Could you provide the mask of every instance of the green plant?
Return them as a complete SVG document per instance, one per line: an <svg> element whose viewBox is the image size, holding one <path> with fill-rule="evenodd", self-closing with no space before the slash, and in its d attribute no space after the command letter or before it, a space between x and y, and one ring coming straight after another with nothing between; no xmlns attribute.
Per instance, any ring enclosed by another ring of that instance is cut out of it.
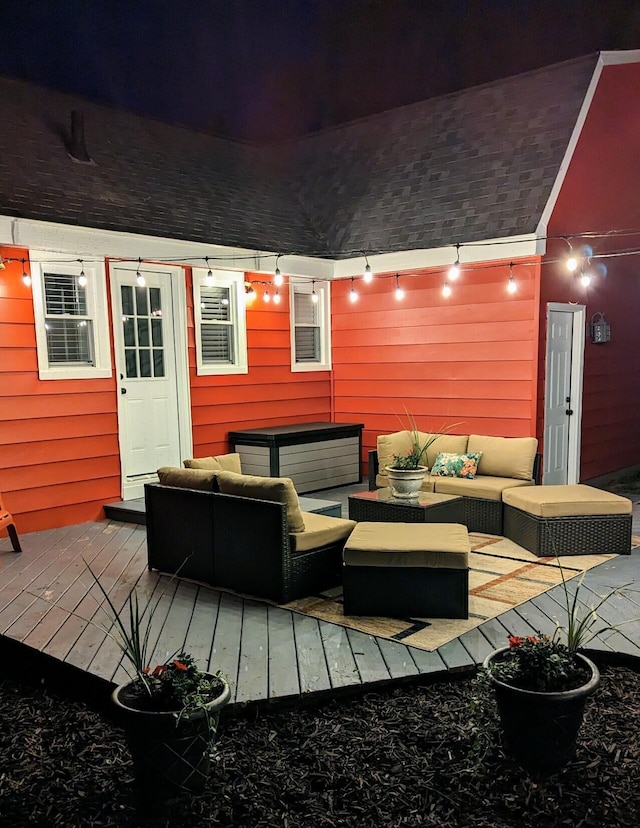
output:
<svg viewBox="0 0 640 828"><path fill-rule="evenodd" d="M555 692L573 689L582 685L588 680L589 675L584 665L580 663L566 645L548 636L529 636L525 638L509 635L509 648L502 656L500 660L494 660L490 667L491 675L498 680L515 687L542 692Z"/></svg>
<svg viewBox="0 0 640 828"><path fill-rule="evenodd" d="M396 470L414 470L419 468L423 463L423 459L428 449L438 438L442 434L448 433L461 424L459 422L449 426L442 426L438 433L430 434L424 442L421 442L420 434L414 416L409 412L405 406L404 408L409 428L405 428L405 425L399 415L398 418L404 430L408 431L411 437L411 447L408 453L402 454L393 454L391 463L388 468Z"/></svg>
<svg viewBox="0 0 640 828"><path fill-rule="evenodd" d="M148 604L146 612L141 611L135 586L128 594L123 619L91 566L85 561L88 570L101 593L108 610L101 606L109 619L109 626L99 625L108 636L117 643L125 660L124 669L132 679L122 699L137 709L151 711L178 711L180 715L202 707L222 694L224 684L219 675L212 675L199 669L193 657L184 651L177 651L168 657L165 662L152 668L149 664L149 643L153 618L164 593L160 592L153 603Z"/></svg>

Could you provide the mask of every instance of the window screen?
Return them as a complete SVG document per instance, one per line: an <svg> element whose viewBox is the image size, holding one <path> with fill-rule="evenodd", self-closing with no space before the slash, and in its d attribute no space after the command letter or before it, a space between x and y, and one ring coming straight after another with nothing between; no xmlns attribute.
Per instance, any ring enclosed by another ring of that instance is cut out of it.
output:
<svg viewBox="0 0 640 828"><path fill-rule="evenodd" d="M93 323L88 313L86 287L80 286L76 275L44 272L44 285L45 325L48 359L50 364L82 364L95 365L93 350Z"/></svg>

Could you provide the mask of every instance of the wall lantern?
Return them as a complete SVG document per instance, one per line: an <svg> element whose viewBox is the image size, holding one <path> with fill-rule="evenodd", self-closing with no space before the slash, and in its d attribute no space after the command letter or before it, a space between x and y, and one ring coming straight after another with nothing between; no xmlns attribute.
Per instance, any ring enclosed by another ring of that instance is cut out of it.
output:
<svg viewBox="0 0 640 828"><path fill-rule="evenodd" d="M593 313L589 327L589 333L591 340L594 344L599 344L609 342L611 337L610 324L606 321L603 312Z"/></svg>

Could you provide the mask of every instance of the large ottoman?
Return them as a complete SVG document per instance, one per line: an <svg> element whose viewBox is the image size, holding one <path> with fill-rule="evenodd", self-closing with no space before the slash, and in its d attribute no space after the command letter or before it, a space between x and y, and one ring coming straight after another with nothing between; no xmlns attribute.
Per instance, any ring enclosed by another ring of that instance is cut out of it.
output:
<svg viewBox="0 0 640 828"><path fill-rule="evenodd" d="M397 617L468 618L469 553L470 549L467 529L462 524L359 522L349 537L343 551L343 590L345 615L359 615Z"/></svg>
<svg viewBox="0 0 640 828"><path fill-rule="evenodd" d="M508 489L503 492L503 531L505 536L538 556L612 554L631 554L632 505L629 499L583 484L571 485L546 485Z"/></svg>

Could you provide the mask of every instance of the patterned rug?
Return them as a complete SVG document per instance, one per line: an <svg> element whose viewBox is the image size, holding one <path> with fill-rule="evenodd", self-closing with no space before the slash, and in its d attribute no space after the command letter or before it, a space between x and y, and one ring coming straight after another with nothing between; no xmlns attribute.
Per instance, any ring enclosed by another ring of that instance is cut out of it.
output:
<svg viewBox="0 0 640 828"><path fill-rule="evenodd" d="M396 619L377 617L344 616L342 606L342 591L340 587L315 596L307 597L285 604L285 608L373 635L399 641L407 645L430 651L434 650L487 620L515 607L561 583L562 577L557 560L553 557L539 558L506 538L470 532L471 548L469 582L469 619L430 619L418 618ZM611 555L593 556L567 556L560 561L567 580L615 556ZM632 549L640 545L640 538L633 536Z"/></svg>

